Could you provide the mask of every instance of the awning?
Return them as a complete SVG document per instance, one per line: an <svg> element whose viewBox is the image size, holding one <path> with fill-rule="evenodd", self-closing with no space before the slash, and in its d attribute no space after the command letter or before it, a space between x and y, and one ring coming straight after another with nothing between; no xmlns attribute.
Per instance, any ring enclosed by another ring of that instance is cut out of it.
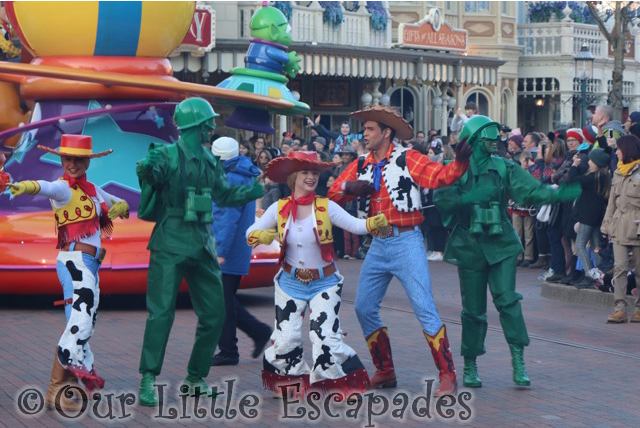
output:
<svg viewBox="0 0 640 428"><path fill-rule="evenodd" d="M294 43L291 48L302 58L300 74L307 75L378 79L411 79L418 78L428 82L450 82L457 80L464 84L474 84L495 85L497 81L497 69L507 61L499 59L397 48L386 49L374 48L358 48L340 45L315 45L308 43ZM202 58L202 70L211 73L219 71L228 73L232 68L244 66L244 58L248 45L247 41L217 39L215 51L209 53ZM201 59L187 56L170 58L176 72L186 69L193 72L198 71L197 62Z"/></svg>

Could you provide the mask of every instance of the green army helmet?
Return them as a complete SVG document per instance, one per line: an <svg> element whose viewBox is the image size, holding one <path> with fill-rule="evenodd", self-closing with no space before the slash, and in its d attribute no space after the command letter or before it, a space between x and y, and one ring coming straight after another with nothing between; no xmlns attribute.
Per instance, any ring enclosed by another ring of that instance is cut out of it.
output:
<svg viewBox="0 0 640 428"><path fill-rule="evenodd" d="M498 140L499 138L500 124L485 116L480 115L476 115L467 120L458 136L458 140L461 140L466 137L469 144L474 145L483 139L492 140Z"/></svg>
<svg viewBox="0 0 640 428"><path fill-rule="evenodd" d="M214 110L208 101L202 98L194 97L182 101L176 108L173 117L178 130L182 130L198 126L219 116ZM212 121L212 128L215 129L215 122Z"/></svg>

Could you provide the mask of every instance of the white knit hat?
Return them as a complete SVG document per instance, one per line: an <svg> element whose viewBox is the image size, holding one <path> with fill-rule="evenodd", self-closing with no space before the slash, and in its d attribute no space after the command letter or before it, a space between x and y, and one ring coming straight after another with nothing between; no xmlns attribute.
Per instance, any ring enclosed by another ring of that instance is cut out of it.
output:
<svg viewBox="0 0 640 428"><path fill-rule="evenodd" d="M234 139L229 137L220 137L213 142L212 148L212 152L214 156L218 156L223 161L239 156L239 146L238 142Z"/></svg>

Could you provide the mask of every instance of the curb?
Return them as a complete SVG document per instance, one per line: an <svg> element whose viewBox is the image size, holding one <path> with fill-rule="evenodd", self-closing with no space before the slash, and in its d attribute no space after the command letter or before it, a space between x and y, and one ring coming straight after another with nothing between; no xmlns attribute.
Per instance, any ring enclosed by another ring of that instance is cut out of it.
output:
<svg viewBox="0 0 640 428"><path fill-rule="evenodd" d="M568 302L581 304L598 307L612 308L614 305L614 297L613 293L608 293L593 289L578 289L573 286L544 282L542 282L541 296L546 298ZM628 307L634 308L634 296L626 296Z"/></svg>

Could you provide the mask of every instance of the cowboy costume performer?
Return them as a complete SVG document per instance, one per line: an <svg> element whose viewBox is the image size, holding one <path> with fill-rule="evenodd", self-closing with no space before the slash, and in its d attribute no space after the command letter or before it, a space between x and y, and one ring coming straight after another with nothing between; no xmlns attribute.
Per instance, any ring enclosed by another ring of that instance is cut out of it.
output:
<svg viewBox="0 0 640 428"><path fill-rule="evenodd" d="M260 219L246 231L249 245L268 244L276 237L281 244L280 260L282 267L274 279L276 317L271 346L265 352L262 376L265 389L281 392L279 385L297 383L303 391L310 387L326 393L335 392L346 398L351 392L363 392L369 387L369 380L366 370L353 349L345 344L339 318L343 280L334 262L332 225L357 234L373 232L388 224L383 214L362 220L351 216L337 204L315 194L320 173L331 168L333 163L320 162L316 152L292 151L287 157L277 158L267 165L266 176L276 183L287 183L293 194L272 204ZM310 314L310 337L312 344L313 367L309 367L303 357L302 324L307 307Z"/></svg>
<svg viewBox="0 0 640 428"><path fill-rule="evenodd" d="M92 140L91 136L63 134L59 150L54 150L39 144L38 148L60 156L64 174L58 181L23 181L8 185L13 195L38 195L50 198L57 227L58 243L56 248L60 249L57 259L56 270L63 289L67 325L59 341L46 400L48 405L66 409L79 409L81 404L64 397L54 404L57 391L74 378L81 380L89 392L104 387L104 379L97 374L94 365L94 358L88 343L94 331L99 301L99 280L98 271L106 251L101 245L101 236L106 237L111 234L113 228L112 219L129 217L129 207L127 202L106 192L88 181L85 175L91 159L108 155L112 150L93 154L92 149Z"/></svg>
<svg viewBox="0 0 640 428"><path fill-rule="evenodd" d="M549 204L576 199L580 193L580 186L570 185L562 186L556 190L542 184L519 165L510 160L497 156L500 129L501 125L485 116L475 115L466 122L459 135L467 141L473 149L469 170L455 185L434 192L434 202L441 214L445 225L453 228L445 250L444 261L458 266L462 303L462 340L461 353L464 358L463 385L467 387L481 387L482 383L478 377L476 357L485 353L484 341L487 333L487 284L500 317L500 322L511 351L514 383L520 386L530 385L523 357L523 348L530 343L520 304L522 296L515 291L517 256L523 252L523 247L510 221L507 211L508 197L522 205L536 205Z"/></svg>
<svg viewBox="0 0 640 428"><path fill-rule="evenodd" d="M392 277L396 276L405 289L422 328L439 372L440 382L436 395L454 394L457 387L454 365L445 328L439 316L432 296L426 250L419 226L423 221L420 187L432 189L452 184L466 172L471 149L463 141L456 146L456 161L446 166L430 161L428 156L392 143L395 137L401 140L412 139L413 129L396 111L388 107L376 105L370 109L358 111L350 115L364 123L364 143L370 154L351 163L338 178L329 191L329 198L341 204L358 197L358 217L363 218L373 215L385 214L390 224L379 234L373 234L374 238L361 269L355 305L356 312L377 370L370 383L376 388L394 388L397 383L387 329L379 317L380 306Z"/></svg>

